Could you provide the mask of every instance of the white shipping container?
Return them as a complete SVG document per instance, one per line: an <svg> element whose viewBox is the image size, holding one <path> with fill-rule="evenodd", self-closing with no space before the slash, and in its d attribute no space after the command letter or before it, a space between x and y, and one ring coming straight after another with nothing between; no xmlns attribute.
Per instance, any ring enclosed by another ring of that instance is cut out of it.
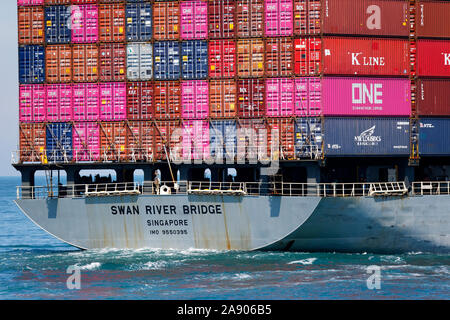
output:
<svg viewBox="0 0 450 320"><path fill-rule="evenodd" d="M130 43L127 47L127 76L128 80L134 81L138 81L151 80L153 76L153 51L152 44L144 43Z"/></svg>

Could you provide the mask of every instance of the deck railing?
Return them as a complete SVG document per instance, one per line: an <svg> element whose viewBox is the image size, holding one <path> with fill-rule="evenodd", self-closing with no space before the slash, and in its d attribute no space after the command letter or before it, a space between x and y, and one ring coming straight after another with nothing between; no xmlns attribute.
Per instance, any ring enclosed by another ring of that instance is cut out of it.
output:
<svg viewBox="0 0 450 320"><path fill-rule="evenodd" d="M411 191L412 195L418 196L427 195L450 195L450 181L430 181L426 182L413 182L412 185L412 189Z"/></svg>

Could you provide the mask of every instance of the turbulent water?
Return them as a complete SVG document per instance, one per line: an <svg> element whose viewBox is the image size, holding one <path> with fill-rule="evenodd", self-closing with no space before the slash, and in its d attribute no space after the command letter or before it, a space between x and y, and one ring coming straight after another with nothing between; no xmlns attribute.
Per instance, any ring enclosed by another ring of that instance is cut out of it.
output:
<svg viewBox="0 0 450 320"><path fill-rule="evenodd" d="M142 250L105 250L79 251L55 239L30 222L13 203L15 187L20 181L16 178L0 178L0 299L245 299L450 299L450 255L437 255L422 253L413 253L401 255L348 254L328 253L231 252L196 250L177 251L148 249ZM79 267L81 288L72 290L67 288L68 266ZM376 287L378 283L374 273L368 273L368 267L373 265L380 267L379 289L369 289L368 283Z"/></svg>

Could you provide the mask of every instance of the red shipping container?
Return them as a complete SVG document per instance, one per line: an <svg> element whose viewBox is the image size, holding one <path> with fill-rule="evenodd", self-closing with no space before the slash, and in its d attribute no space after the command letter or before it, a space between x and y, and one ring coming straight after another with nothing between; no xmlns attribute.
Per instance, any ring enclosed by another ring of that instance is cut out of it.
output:
<svg viewBox="0 0 450 320"><path fill-rule="evenodd" d="M70 4L70 1L72 0L45 0L44 3L46 5L55 5L66 4Z"/></svg>
<svg viewBox="0 0 450 320"><path fill-rule="evenodd" d="M268 153L272 160L287 160L294 159L295 155L294 128L294 123L293 119L289 118L268 118L267 122L268 124L267 128L268 132Z"/></svg>
<svg viewBox="0 0 450 320"><path fill-rule="evenodd" d="M295 75L309 76L312 75L319 75L321 72L321 57L322 55L321 50L322 40L319 38L313 37L309 38L294 39L294 71Z"/></svg>
<svg viewBox="0 0 450 320"><path fill-rule="evenodd" d="M235 34L235 25L234 21L235 7L235 0L209 0L208 5L209 37L210 39L227 38L234 38Z"/></svg>
<svg viewBox="0 0 450 320"><path fill-rule="evenodd" d="M19 141L20 157L20 162L43 162L45 153L46 141L46 125L43 123L23 123L19 125L20 137Z"/></svg>
<svg viewBox="0 0 450 320"><path fill-rule="evenodd" d="M450 79L446 80L438 79L418 79L416 89L416 104L417 114L420 116L450 116Z"/></svg>
<svg viewBox="0 0 450 320"><path fill-rule="evenodd" d="M125 4L100 4L99 7L99 40L102 42L125 42Z"/></svg>
<svg viewBox="0 0 450 320"><path fill-rule="evenodd" d="M417 41L417 74L420 78L422 76L439 77L450 77L450 40L424 40L422 39Z"/></svg>
<svg viewBox="0 0 450 320"><path fill-rule="evenodd" d="M73 81L78 82L96 82L98 79L98 49L97 45L73 45Z"/></svg>
<svg viewBox="0 0 450 320"><path fill-rule="evenodd" d="M236 74L236 43L231 40L217 40L209 42L209 76L212 78L223 78L234 77Z"/></svg>
<svg viewBox="0 0 450 320"><path fill-rule="evenodd" d="M416 1L416 35L419 37L446 38L450 38L450 2L446 1L420 1Z"/></svg>
<svg viewBox="0 0 450 320"><path fill-rule="evenodd" d="M156 81L154 87L154 95L155 117L157 119L177 119L181 118L181 87L179 81Z"/></svg>
<svg viewBox="0 0 450 320"><path fill-rule="evenodd" d="M72 50L70 45L52 45L46 47L46 81L49 83L57 83L68 82L72 81Z"/></svg>
<svg viewBox="0 0 450 320"><path fill-rule="evenodd" d="M248 118L263 117L265 114L265 84L263 79L244 79L238 81L238 117Z"/></svg>
<svg viewBox="0 0 450 320"><path fill-rule="evenodd" d="M321 30L321 0L294 0L294 34L297 35L320 34Z"/></svg>
<svg viewBox="0 0 450 320"><path fill-rule="evenodd" d="M141 129L141 123L143 122L137 121L127 121L127 156L128 156L127 160L133 162L143 160L143 155L141 147L141 136L142 138Z"/></svg>
<svg viewBox="0 0 450 320"><path fill-rule="evenodd" d="M238 69L237 71L239 77L262 77L264 74L264 41L261 39L243 39L237 41L237 65Z"/></svg>
<svg viewBox="0 0 450 320"><path fill-rule="evenodd" d="M237 113L236 102L237 98L236 85L235 81L231 80L210 80L210 87L209 91L210 95L210 118L234 118Z"/></svg>
<svg viewBox="0 0 450 320"><path fill-rule="evenodd" d="M127 157L127 127L125 122L119 121L121 122L100 122L100 159L103 161L126 161Z"/></svg>
<svg viewBox="0 0 450 320"><path fill-rule="evenodd" d="M181 125L179 121L155 121L154 149L154 160L167 160L166 153L170 157L173 149L179 159L181 155L182 136L182 132Z"/></svg>
<svg viewBox="0 0 450 320"><path fill-rule="evenodd" d="M100 81L104 82L119 81L126 81L126 50L124 44L115 43L113 44L101 44L99 48L99 61Z"/></svg>
<svg viewBox="0 0 450 320"><path fill-rule="evenodd" d="M145 122L141 122L141 136L140 143L142 156L143 160L150 162L154 160L155 158L155 154L154 150L155 146L155 133L156 131L155 126L153 122L147 121L143 121Z"/></svg>
<svg viewBox="0 0 450 320"><path fill-rule="evenodd" d="M239 127L237 137L237 159L251 159L268 160L268 139L268 133L267 126L265 120L261 119L239 119Z"/></svg>
<svg viewBox="0 0 450 320"><path fill-rule="evenodd" d="M282 37L283 38L270 38L266 39L265 44L265 72L267 76L288 76L292 75L293 71L293 43L291 39Z"/></svg>
<svg viewBox="0 0 450 320"><path fill-rule="evenodd" d="M127 120L149 120L153 119L154 110L153 109L153 82L128 82L127 85Z"/></svg>
<svg viewBox="0 0 450 320"><path fill-rule="evenodd" d="M19 44L23 45L28 44L43 44L45 36L44 27L44 11L42 7L18 7L18 38Z"/></svg>
<svg viewBox="0 0 450 320"><path fill-rule="evenodd" d="M264 31L263 27L264 25L263 21L264 17L264 0L236 0L236 16L237 20L236 33L239 38L258 37L262 37Z"/></svg>
<svg viewBox="0 0 450 320"><path fill-rule="evenodd" d="M98 84L94 83L85 83L81 84L73 84L73 119L76 121L99 121L99 88Z"/></svg>
<svg viewBox="0 0 450 320"><path fill-rule="evenodd" d="M323 2L322 11L322 17L323 21L322 30L323 34L334 34L372 36L389 36L408 37L410 33L409 9L409 1L403 0L362 0L358 1L350 0L328 0Z"/></svg>
<svg viewBox="0 0 450 320"><path fill-rule="evenodd" d="M179 40L179 35L180 23L179 21L180 15L178 2L172 1L174 2L154 2L153 16L154 22L154 38L157 40Z"/></svg>
<svg viewBox="0 0 450 320"><path fill-rule="evenodd" d="M337 75L371 75L410 76L410 61L409 40L372 38L350 38L324 37L323 40L323 73Z"/></svg>

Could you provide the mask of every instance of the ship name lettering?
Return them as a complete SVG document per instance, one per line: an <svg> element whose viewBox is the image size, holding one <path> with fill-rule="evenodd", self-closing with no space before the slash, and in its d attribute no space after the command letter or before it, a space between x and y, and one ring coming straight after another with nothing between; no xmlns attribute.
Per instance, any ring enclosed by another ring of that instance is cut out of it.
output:
<svg viewBox="0 0 450 320"><path fill-rule="evenodd" d="M139 215L140 211L139 210L139 206L128 206L122 205L124 206L111 206L111 214L114 215Z"/></svg>
<svg viewBox="0 0 450 320"><path fill-rule="evenodd" d="M158 214L159 215L163 214L166 215L173 214L177 214L176 206L174 205L147 205L146 204L145 209L146 214L150 215L154 215Z"/></svg>
<svg viewBox="0 0 450 320"><path fill-rule="evenodd" d="M210 214L222 214L222 210L221 205L183 205L183 213L186 214L202 214L204 215L209 213Z"/></svg>

